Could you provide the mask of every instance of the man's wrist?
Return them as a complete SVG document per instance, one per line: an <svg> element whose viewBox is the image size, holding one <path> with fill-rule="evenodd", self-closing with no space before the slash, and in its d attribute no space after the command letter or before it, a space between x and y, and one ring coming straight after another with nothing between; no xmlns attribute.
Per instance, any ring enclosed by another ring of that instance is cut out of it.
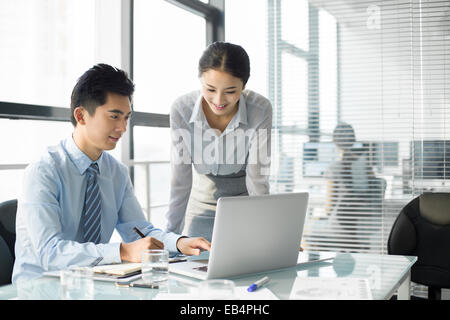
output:
<svg viewBox="0 0 450 320"><path fill-rule="evenodd" d="M123 243L120 243L120 258L123 262L124 261L126 260L125 253L125 249L123 247Z"/></svg>
<svg viewBox="0 0 450 320"><path fill-rule="evenodd" d="M181 236L177 239L176 246L176 247L179 253L182 253L179 247L178 248L178 244L180 240L180 239L185 238L190 238L187 236Z"/></svg>

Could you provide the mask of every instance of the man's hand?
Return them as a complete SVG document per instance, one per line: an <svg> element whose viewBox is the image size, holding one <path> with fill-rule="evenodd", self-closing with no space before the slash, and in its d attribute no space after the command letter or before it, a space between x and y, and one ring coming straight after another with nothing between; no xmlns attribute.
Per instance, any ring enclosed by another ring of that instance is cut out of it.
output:
<svg viewBox="0 0 450 320"><path fill-rule="evenodd" d="M202 237L192 238L182 237L184 238L179 238L177 242L177 247L179 251L186 255L199 255L201 251L201 249L209 251L211 247L211 245L209 241Z"/></svg>
<svg viewBox="0 0 450 320"><path fill-rule="evenodd" d="M141 239L140 239L130 243L121 243L120 248L120 256L122 261L135 262L141 262L141 254L143 250L154 249L164 249L164 244L160 241L155 238L151 237L146 237Z"/></svg>

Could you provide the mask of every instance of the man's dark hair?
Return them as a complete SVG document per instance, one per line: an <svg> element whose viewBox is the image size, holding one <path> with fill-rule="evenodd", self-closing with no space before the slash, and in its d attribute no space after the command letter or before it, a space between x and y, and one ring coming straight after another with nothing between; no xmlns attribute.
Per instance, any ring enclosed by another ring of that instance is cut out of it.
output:
<svg viewBox="0 0 450 320"><path fill-rule="evenodd" d="M126 72L106 64L97 64L84 73L78 80L72 92L71 99L71 121L74 126L76 126L77 122L74 116L74 111L77 107L82 106L86 109L91 116L94 114L97 107L106 104L107 92L119 94L123 96L128 96L131 102L134 89L134 84L129 78Z"/></svg>
<svg viewBox="0 0 450 320"><path fill-rule="evenodd" d="M202 74L210 69L224 71L242 80L243 84L246 84L250 76L250 62L249 57L245 50L241 46L225 42L214 42L205 49L199 61L198 74L200 78Z"/></svg>

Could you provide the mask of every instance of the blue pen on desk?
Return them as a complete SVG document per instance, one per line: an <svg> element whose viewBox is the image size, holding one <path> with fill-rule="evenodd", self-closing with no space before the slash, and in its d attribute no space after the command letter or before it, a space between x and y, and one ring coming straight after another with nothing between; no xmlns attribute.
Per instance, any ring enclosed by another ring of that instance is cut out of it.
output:
<svg viewBox="0 0 450 320"><path fill-rule="evenodd" d="M248 287L247 290L248 292L252 292L256 290L265 284L269 281L269 277L265 276L265 277L257 281Z"/></svg>

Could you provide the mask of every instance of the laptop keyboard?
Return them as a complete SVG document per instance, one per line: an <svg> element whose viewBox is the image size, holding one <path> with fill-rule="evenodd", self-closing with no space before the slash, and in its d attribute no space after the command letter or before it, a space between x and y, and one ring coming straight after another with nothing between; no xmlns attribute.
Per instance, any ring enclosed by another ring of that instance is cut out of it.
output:
<svg viewBox="0 0 450 320"><path fill-rule="evenodd" d="M192 268L199 271L202 271L207 272L208 270L208 266L200 266L202 267L198 267Z"/></svg>

